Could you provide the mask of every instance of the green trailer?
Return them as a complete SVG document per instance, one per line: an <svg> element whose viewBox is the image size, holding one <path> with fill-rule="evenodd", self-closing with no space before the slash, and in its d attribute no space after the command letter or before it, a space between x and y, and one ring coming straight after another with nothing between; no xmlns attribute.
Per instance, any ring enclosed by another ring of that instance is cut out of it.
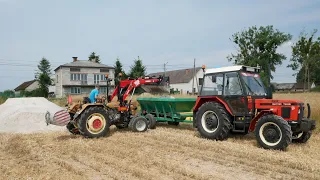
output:
<svg viewBox="0 0 320 180"><path fill-rule="evenodd" d="M144 114L151 114L155 117L157 122L168 122L168 124L177 125L181 122L192 123L193 121L193 114L192 110L196 102L196 98L137 98L137 100L140 105L140 109L143 115Z"/></svg>

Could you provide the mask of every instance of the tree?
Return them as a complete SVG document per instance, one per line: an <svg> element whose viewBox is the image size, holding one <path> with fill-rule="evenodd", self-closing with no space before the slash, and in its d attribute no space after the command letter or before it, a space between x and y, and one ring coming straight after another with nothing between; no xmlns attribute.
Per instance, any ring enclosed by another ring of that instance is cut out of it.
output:
<svg viewBox="0 0 320 180"><path fill-rule="evenodd" d="M145 76L146 72L146 68L142 63L142 61L138 55L138 59L135 59L134 61L134 65L132 66L131 67L130 73L129 74L131 78L137 78Z"/></svg>
<svg viewBox="0 0 320 180"><path fill-rule="evenodd" d="M51 74L51 67L50 63L47 59L43 57L40 62L38 66L38 70L36 73L35 77L39 84L39 88L38 88L37 92L39 92L39 96L46 97L48 97L49 87L51 84L52 86L52 79L50 78Z"/></svg>
<svg viewBox="0 0 320 180"><path fill-rule="evenodd" d="M233 61L234 64L237 65L258 66L257 65L261 66L261 71L260 75L265 85L270 84L269 80L274 78L272 75L268 73L268 65L270 65L270 71L275 72L277 65L281 65L282 61L286 59L286 55L276 52L277 48L284 43L292 39L292 35L285 33L273 28L273 25L267 26L261 26L258 28L255 26L253 26L244 31L235 33L232 37L232 41L239 47L237 54L232 54L227 57L228 61Z"/></svg>
<svg viewBox="0 0 320 180"><path fill-rule="evenodd" d="M92 52L89 56L89 58L88 56L89 61L99 63L101 63L100 58L100 57L98 54L97 56L95 52Z"/></svg>
<svg viewBox="0 0 320 180"><path fill-rule="evenodd" d="M318 37L315 41L314 39L317 32L317 30L314 30L309 37L305 31L302 31L301 33L298 41L292 45L292 56L290 60L292 62L286 67L290 67L293 70L299 72L295 74L293 74L293 76L297 75L296 77L296 81L302 83L303 81L304 85L304 90L305 92L306 81L308 84L308 90L310 90L310 81L316 82L316 83L320 81L320 76L318 72L319 72L320 68L320 37Z"/></svg>
<svg viewBox="0 0 320 180"><path fill-rule="evenodd" d="M123 67L122 63L121 63L119 58L117 58L115 64L114 69L115 67L115 81L117 85L118 81L119 73L122 73L122 78L120 79L125 79L126 77L125 71L124 73L122 66Z"/></svg>

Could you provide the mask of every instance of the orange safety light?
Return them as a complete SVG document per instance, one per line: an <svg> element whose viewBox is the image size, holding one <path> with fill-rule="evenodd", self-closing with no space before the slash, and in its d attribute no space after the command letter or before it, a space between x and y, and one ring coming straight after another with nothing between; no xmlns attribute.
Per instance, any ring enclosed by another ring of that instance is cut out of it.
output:
<svg viewBox="0 0 320 180"><path fill-rule="evenodd" d="M126 111L127 109L127 107L118 107L118 111Z"/></svg>
<svg viewBox="0 0 320 180"><path fill-rule="evenodd" d="M108 79L109 74L107 73L105 76L106 79Z"/></svg>
<svg viewBox="0 0 320 180"><path fill-rule="evenodd" d="M206 66L204 65L202 65L202 69L206 69Z"/></svg>
<svg viewBox="0 0 320 180"><path fill-rule="evenodd" d="M119 74L119 77L123 76L122 75L121 71Z"/></svg>
<svg viewBox="0 0 320 180"><path fill-rule="evenodd" d="M71 104L72 102L72 98L70 94L68 97L68 104Z"/></svg>

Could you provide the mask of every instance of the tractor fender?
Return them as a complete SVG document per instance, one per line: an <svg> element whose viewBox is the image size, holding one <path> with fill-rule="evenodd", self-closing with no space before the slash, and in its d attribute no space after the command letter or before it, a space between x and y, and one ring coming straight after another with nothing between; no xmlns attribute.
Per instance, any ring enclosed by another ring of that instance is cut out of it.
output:
<svg viewBox="0 0 320 180"><path fill-rule="evenodd" d="M204 97L198 97L195 104L193 108L193 127L196 128L196 125L195 116L198 110L201 105L207 102L215 102L220 103L224 106L231 116L233 115L233 114L230 108L227 103L223 101L223 100L216 96L208 96Z"/></svg>
<svg viewBox="0 0 320 180"><path fill-rule="evenodd" d="M257 122L260 118L266 114L277 114L277 110L275 109L272 109L268 110L263 110L258 113L251 121L249 127L249 132L253 132L255 128Z"/></svg>
<svg viewBox="0 0 320 180"><path fill-rule="evenodd" d="M74 118L75 120L77 116L78 117L81 113L82 114L83 111L90 107L96 107L97 106L104 107L104 105L99 103L95 104L84 104L81 106L78 107L80 108L82 108L77 111L76 112L74 116Z"/></svg>

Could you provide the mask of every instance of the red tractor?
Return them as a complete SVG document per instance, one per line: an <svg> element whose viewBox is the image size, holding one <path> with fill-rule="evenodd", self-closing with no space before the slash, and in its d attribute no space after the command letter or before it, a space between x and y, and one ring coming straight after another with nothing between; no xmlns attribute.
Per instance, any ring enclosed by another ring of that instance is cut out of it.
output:
<svg viewBox="0 0 320 180"><path fill-rule="evenodd" d="M291 142L302 143L307 142L316 126L315 120L309 120L311 112L310 105L296 100L278 100L272 99L272 94L271 87L265 88L263 83L259 75L260 67L237 66L221 67L207 70L203 67L204 75L201 90L193 110L194 118L193 126L195 127L202 137L210 139L220 140L224 140L228 138L229 133L243 133L254 132L258 143L262 148L269 149L285 150ZM307 115L305 116L304 111L307 107Z"/></svg>

